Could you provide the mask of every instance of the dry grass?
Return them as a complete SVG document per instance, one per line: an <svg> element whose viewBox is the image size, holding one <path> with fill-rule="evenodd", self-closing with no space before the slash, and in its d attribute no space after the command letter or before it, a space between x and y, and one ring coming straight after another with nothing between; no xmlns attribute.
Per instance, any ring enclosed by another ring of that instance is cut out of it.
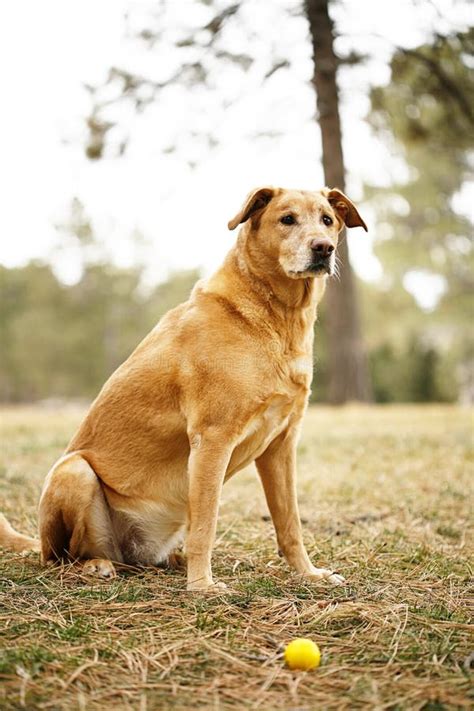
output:
<svg viewBox="0 0 474 711"><path fill-rule="evenodd" d="M275 552L273 533L257 479L251 470L242 473L226 487L214 559L216 576L233 588L227 596L200 597L185 593L183 573L157 570L124 570L116 581L99 583L80 578L73 569L40 569L36 557L1 554L2 599L0 617L3 651L0 666L4 709L190 709L413 709L437 710L469 707L469 656L474 646L468 606L472 571L469 565L469 522L472 517L472 422L467 411L449 407L350 408L335 410L320 408L309 411L300 448L300 495L306 542L315 562L334 566L348 578L347 586L333 590L324 584L310 585L290 573ZM3 411L1 479L2 508L22 531L34 532L38 493L45 474L72 432L82 413L69 408L56 412L23 407ZM309 674L288 672L281 659L282 644L297 636L310 636L323 650L323 666Z"/></svg>

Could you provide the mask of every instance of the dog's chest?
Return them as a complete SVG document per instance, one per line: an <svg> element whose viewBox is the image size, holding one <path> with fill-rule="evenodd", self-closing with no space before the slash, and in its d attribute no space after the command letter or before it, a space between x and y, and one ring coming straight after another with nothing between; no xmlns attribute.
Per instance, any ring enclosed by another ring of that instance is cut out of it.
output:
<svg viewBox="0 0 474 711"><path fill-rule="evenodd" d="M293 416L301 414L305 408L309 384L311 377L307 372L307 368L303 368L299 362L295 367L292 373L292 378L288 377L287 387L283 387L281 380L277 389L249 420L233 453L228 471L227 478L262 454L273 440L287 428Z"/></svg>
<svg viewBox="0 0 474 711"><path fill-rule="evenodd" d="M284 360L274 384L274 389L250 425L250 430L264 438L270 435L274 437L285 428L291 415L300 412L304 409L312 377L312 357L304 355L299 355Z"/></svg>

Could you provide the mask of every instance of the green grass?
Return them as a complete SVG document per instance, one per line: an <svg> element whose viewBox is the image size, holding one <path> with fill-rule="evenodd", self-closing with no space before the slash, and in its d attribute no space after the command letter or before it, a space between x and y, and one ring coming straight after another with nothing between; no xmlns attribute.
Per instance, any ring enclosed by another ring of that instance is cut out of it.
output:
<svg viewBox="0 0 474 711"><path fill-rule="evenodd" d="M471 708L469 656L474 646L472 621L472 512L473 493L472 418L469 411L453 407L353 407L337 409L314 408L307 414L299 454L299 491L305 540L314 562L336 568L346 576L348 584L340 588L308 583L290 572L276 553L274 536L259 483L252 468L241 473L225 487L214 558L215 577L226 582L231 590L224 596L201 596L185 593L184 573L157 569L125 570L112 582L96 582L81 577L73 566L41 569L35 554L20 556L4 551L0 557L0 707L7 709L277 709L421 709L431 711ZM0 481L1 508L19 530L29 534L35 531L37 502L43 477L72 434L83 413L71 407L55 411L30 407L2 410ZM307 673L291 673L282 662L282 646L296 636L309 636L320 645L323 657L320 669Z"/></svg>

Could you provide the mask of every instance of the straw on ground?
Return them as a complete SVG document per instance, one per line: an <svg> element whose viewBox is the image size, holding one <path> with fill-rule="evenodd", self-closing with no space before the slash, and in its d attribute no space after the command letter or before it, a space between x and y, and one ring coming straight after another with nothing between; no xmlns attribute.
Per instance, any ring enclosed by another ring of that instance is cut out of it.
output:
<svg viewBox="0 0 474 711"><path fill-rule="evenodd" d="M469 604L472 600L469 523L472 518L472 422L467 411L453 407L397 407L312 408L306 418L299 453L299 492L306 543L315 563L339 570L348 580L340 589L306 582L290 572L276 553L273 530L256 475L250 469L238 475L225 488L214 558L215 575L231 588L225 596L202 596L186 593L183 572L154 569L123 569L116 581L99 582L79 577L73 567L41 569L34 553L23 557L4 552L0 555L2 594L0 621L2 640L0 705L6 709L185 709L192 708L227 709L440 709L468 708L473 641ZM19 530L34 533L38 493L47 470L65 445L83 413L67 406L56 410L23 407L2 410L1 492L3 510ZM318 671L294 674L285 668L281 653L285 644L294 637L310 637L321 647L323 658Z"/></svg>

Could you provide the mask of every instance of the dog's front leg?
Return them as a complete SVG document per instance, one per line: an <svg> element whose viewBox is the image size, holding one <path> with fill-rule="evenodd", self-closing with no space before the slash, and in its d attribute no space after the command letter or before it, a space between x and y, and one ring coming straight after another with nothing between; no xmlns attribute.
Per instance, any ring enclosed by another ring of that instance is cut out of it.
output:
<svg viewBox="0 0 474 711"><path fill-rule="evenodd" d="M327 579L333 584L337 585L345 581L343 577L325 568L317 568L311 563L303 542L302 532L297 500L296 485L296 456L297 432L294 428L290 428L276 438L262 455L255 461L263 486L266 498L275 528L279 548L285 557L289 565L299 573L307 577L315 579Z"/></svg>
<svg viewBox="0 0 474 711"><path fill-rule="evenodd" d="M212 579L211 558L216 529L219 503L223 483L232 448L222 444L223 437L200 435L190 435L191 449L188 465L189 485L186 547L187 567L187 590L204 590L217 587L225 587L224 584L214 584Z"/></svg>

